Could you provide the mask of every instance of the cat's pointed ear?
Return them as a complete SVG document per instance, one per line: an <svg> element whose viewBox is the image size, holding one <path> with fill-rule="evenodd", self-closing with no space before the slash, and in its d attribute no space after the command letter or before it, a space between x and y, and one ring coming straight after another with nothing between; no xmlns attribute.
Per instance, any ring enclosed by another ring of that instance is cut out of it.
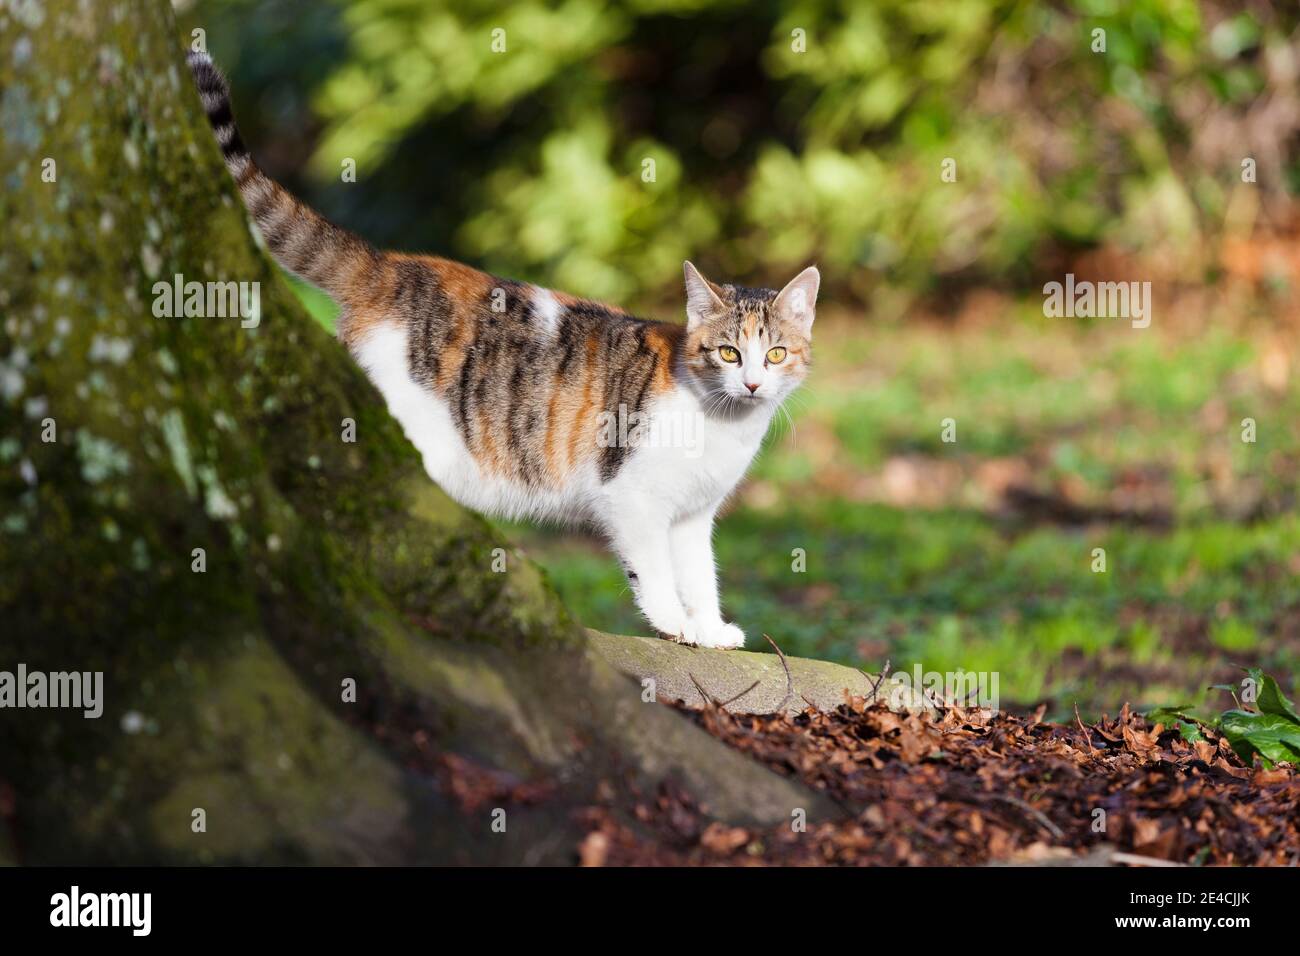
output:
<svg viewBox="0 0 1300 956"><path fill-rule="evenodd" d="M779 319L797 326L806 334L810 334L815 315L816 302L820 281L820 274L816 267L810 266L804 270L782 289L774 301L774 309Z"/></svg>
<svg viewBox="0 0 1300 956"><path fill-rule="evenodd" d="M701 274L688 259L683 265L687 298L686 306L688 330L725 310L725 305L720 298L718 289Z"/></svg>

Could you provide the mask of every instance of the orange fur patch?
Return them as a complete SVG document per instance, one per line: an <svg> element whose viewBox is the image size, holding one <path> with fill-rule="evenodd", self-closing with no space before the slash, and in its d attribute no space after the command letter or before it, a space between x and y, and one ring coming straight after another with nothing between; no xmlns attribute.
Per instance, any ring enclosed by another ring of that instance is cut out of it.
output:
<svg viewBox="0 0 1300 956"><path fill-rule="evenodd" d="M570 469L578 462L582 449L581 445L584 435L589 439L595 441L596 425L603 401L603 395L598 395L593 385L594 371L597 367L597 354L599 350L599 341L597 335L590 335L586 341L586 362L583 368L583 378L581 398L576 404L568 436L568 462Z"/></svg>
<svg viewBox="0 0 1300 956"><path fill-rule="evenodd" d="M684 328L679 326L652 326L645 338L646 346L656 354L658 358L651 388L655 394L661 394L673 387L673 363L674 345L684 337Z"/></svg>
<svg viewBox="0 0 1300 956"><path fill-rule="evenodd" d="M386 320L393 321L388 302L388 291L395 280L395 271L390 257L384 257L376 268L370 269L351 268L353 264L349 263L350 274L347 280L338 326L341 337L347 345L354 346L362 340L368 332Z"/></svg>
<svg viewBox="0 0 1300 956"><path fill-rule="evenodd" d="M492 423L491 418L486 408L480 408L478 415L478 433L480 447L475 457L475 461L487 471L494 474L504 474L507 470L507 463L492 432Z"/></svg>
<svg viewBox="0 0 1300 956"><path fill-rule="evenodd" d="M372 290L375 280L375 270L352 268L346 280L343 294L345 302L358 312L367 309L372 301ZM386 264L379 267L386 268Z"/></svg>
<svg viewBox="0 0 1300 956"><path fill-rule="evenodd" d="M556 482L560 482L567 470L566 464L561 462L559 458L559 446L557 439L560 433L559 425L560 421L559 416L564 391L554 387L548 406L547 421L547 429L544 441L544 451L547 467L552 477Z"/></svg>
<svg viewBox="0 0 1300 956"><path fill-rule="evenodd" d="M358 345L370 331L390 318L385 311L374 306L367 305L355 308L345 308L341 314L338 323L339 332L345 344L352 348Z"/></svg>
<svg viewBox="0 0 1300 956"><path fill-rule="evenodd" d="M492 286L492 276L457 262L439 257L427 256L414 257L430 268L438 278L446 293L453 303L466 304L479 301L488 294Z"/></svg>

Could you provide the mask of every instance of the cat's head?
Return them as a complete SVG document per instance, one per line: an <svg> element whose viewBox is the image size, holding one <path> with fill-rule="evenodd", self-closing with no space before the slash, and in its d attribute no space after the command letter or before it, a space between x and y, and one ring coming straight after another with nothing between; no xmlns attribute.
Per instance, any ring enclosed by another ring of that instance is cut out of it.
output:
<svg viewBox="0 0 1300 956"><path fill-rule="evenodd" d="M707 398L735 407L779 402L797 388L807 374L811 358L811 336L820 277L816 267L807 268L779 291L716 284L703 277L690 261L684 262L687 322L685 363Z"/></svg>

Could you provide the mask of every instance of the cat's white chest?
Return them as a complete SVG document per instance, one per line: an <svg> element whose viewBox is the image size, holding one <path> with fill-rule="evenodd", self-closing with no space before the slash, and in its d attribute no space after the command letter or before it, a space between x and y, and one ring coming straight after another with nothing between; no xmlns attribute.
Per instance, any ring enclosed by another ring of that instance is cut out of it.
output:
<svg viewBox="0 0 1300 956"><path fill-rule="evenodd" d="M622 491L642 498L662 501L675 518L693 514L716 506L735 489L759 450L773 414L771 408L761 407L741 420L727 420L705 415L697 398L683 390L677 390L656 401L650 410L651 427L642 431L639 445L614 483Z"/></svg>

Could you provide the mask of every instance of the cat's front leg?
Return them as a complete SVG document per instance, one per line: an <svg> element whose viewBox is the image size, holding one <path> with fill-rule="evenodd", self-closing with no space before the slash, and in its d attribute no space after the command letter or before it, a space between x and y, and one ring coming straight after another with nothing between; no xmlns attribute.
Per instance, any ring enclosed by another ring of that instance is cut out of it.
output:
<svg viewBox="0 0 1300 956"><path fill-rule="evenodd" d="M605 522L611 543L623 566L639 607L652 627L668 637L690 644L698 643L697 627L686 613L675 587L668 522L640 509L630 508L625 504L618 512L609 516Z"/></svg>
<svg viewBox="0 0 1300 956"><path fill-rule="evenodd" d="M712 530L716 509L710 509L699 514L685 518L673 525L670 534L675 577L679 596L697 632L697 642L702 646L725 648L738 648L743 646L745 638L743 631L735 625L724 622L721 616L718 593L717 576L712 543Z"/></svg>

